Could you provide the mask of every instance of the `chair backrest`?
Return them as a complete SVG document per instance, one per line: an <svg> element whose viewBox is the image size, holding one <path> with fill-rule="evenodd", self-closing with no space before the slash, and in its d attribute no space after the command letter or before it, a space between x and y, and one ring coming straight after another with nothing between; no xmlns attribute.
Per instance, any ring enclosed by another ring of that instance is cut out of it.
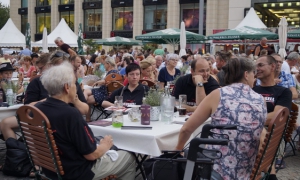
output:
<svg viewBox="0 0 300 180"><path fill-rule="evenodd" d="M93 75L93 67L89 66L88 66L87 70L86 75Z"/></svg>
<svg viewBox="0 0 300 180"><path fill-rule="evenodd" d="M146 80L142 79L138 81L140 82L140 83L149 87L150 88L155 86L155 82L154 82L150 80L144 79Z"/></svg>
<svg viewBox="0 0 300 180"><path fill-rule="evenodd" d="M291 108L291 109L288 122L285 134L284 139L286 142L290 142L292 139L292 135L297 123L298 113L298 106L294 103L292 101Z"/></svg>
<svg viewBox="0 0 300 180"><path fill-rule="evenodd" d="M113 81L111 82L106 85L107 87L107 91L109 95L114 91L117 89L118 89L124 86L123 84L117 81Z"/></svg>
<svg viewBox="0 0 300 180"><path fill-rule="evenodd" d="M263 142L261 142L262 144L261 149L259 149L250 178L250 179L255 180L261 179L261 172L265 172L266 173L271 171L271 166L273 163L278 149L286 128L287 120L289 114L289 110L287 108L283 108L276 112L275 112L274 116L268 125L267 133L266 134Z"/></svg>
<svg viewBox="0 0 300 180"><path fill-rule="evenodd" d="M31 162L33 166L38 165L56 173L61 180L60 175L64 175L64 171L60 159L55 141L53 135L49 121L45 115L41 111L35 107L30 105L25 105L20 107L17 111L17 116L19 125L25 145L26 145L28 154Z"/></svg>
<svg viewBox="0 0 300 180"><path fill-rule="evenodd" d="M119 83L123 83L124 79L122 75L115 73L110 73L112 74L108 74L105 78L105 83L108 84L111 82L116 81L121 82Z"/></svg>

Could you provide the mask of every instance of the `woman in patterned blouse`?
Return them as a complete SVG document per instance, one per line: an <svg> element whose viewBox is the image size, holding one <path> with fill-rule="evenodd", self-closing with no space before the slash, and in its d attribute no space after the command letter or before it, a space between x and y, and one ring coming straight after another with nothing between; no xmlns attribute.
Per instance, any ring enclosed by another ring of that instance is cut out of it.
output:
<svg viewBox="0 0 300 180"><path fill-rule="evenodd" d="M181 150L193 131L211 116L213 125L237 125L237 130L215 130L215 133L223 134L227 134L230 141L228 146L208 146L209 149L218 149L222 154L222 158L215 161L213 168L216 171L222 176L224 180L230 180L241 179L245 180L249 179L258 152L260 141L260 136L263 129L267 114L266 106L263 97L252 90L254 79L254 73L255 67L252 61L244 58L235 58L230 60L229 60L223 68L225 75L225 82L227 86L217 89L211 93L201 102L196 110L183 126L180 132L178 143L176 149Z"/></svg>

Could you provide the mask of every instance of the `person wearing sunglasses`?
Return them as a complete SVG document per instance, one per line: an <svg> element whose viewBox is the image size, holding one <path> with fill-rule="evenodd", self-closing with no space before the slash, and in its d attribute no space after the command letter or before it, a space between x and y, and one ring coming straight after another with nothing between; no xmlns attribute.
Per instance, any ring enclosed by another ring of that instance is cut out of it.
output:
<svg viewBox="0 0 300 180"><path fill-rule="evenodd" d="M68 44L64 43L62 39L59 37L57 37L54 41L57 46L63 51L71 56L74 56L78 54L73 50L71 48Z"/></svg>

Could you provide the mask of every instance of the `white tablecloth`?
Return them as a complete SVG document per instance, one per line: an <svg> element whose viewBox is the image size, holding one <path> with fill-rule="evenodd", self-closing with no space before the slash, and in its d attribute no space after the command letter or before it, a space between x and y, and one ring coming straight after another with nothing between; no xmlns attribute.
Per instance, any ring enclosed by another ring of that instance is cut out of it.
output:
<svg viewBox="0 0 300 180"><path fill-rule="evenodd" d="M161 155L161 150L174 150L178 140L179 132L182 126L181 124L164 124L164 122L156 121L151 121L150 125L148 125L152 127L152 130L123 130L120 128L115 128L111 126L106 127L90 125L90 129L91 128L95 136L99 136L112 135L114 143L118 148L130 151L137 153L149 155L153 156L157 156ZM124 117L124 121L123 126L143 126L138 122L131 122L126 115ZM179 121L184 122L186 117L178 117L173 119L177 122ZM199 133L202 129L202 124L194 133L190 139ZM205 122L205 124L210 123L210 119ZM106 120L111 120L110 118Z"/></svg>
<svg viewBox="0 0 300 180"><path fill-rule="evenodd" d="M23 105L24 104L17 104L12 106L6 107L0 107L0 121L1 121L5 118L10 117L16 115L16 113L17 109Z"/></svg>

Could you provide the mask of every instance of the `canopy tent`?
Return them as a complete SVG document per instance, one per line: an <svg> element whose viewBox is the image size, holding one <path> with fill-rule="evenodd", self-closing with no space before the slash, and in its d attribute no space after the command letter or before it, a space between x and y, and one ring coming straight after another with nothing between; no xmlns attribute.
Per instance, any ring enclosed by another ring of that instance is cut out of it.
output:
<svg viewBox="0 0 300 180"><path fill-rule="evenodd" d="M254 7L251 7L246 16L236 27L237 28L243 27L246 26L254 28L258 28L263 29L267 28L267 27L261 20L258 16L253 8Z"/></svg>
<svg viewBox="0 0 300 180"><path fill-rule="evenodd" d="M63 17L60 22L54 30L47 36L48 46L49 47L57 47L57 46L54 41L57 37L61 37L64 42L65 43L72 47L78 47L77 40L78 36L71 30L64 19ZM35 47L42 47L42 40L32 43L32 46Z"/></svg>
<svg viewBox="0 0 300 180"><path fill-rule="evenodd" d="M114 46L131 45L141 45L141 41L139 41L131 39L121 37L117 36L115 37L108 38L97 40L95 42L100 45L110 46Z"/></svg>
<svg viewBox="0 0 300 180"><path fill-rule="evenodd" d="M136 41L137 40L141 40L144 42L148 42L160 44L172 44L175 51L175 45L178 45L180 42L180 29L176 28L169 28L167 29L161 30L145 34L137 36L135 36ZM186 40L188 43L189 44L195 44L204 43L202 42L206 40L206 37L202 35L187 31L186 32Z"/></svg>
<svg viewBox="0 0 300 180"><path fill-rule="evenodd" d="M291 31L287 33L287 37L293 39L300 39L300 29L292 31Z"/></svg>
<svg viewBox="0 0 300 180"><path fill-rule="evenodd" d="M0 47L25 47L26 42L25 41L25 36L20 32L11 19L10 17L3 27L0 31Z"/></svg>
<svg viewBox="0 0 300 180"><path fill-rule="evenodd" d="M213 40L235 40L258 39L262 39L260 38L265 37L268 39L278 39L278 35L269 31L255 28L247 27L249 26L246 26L242 27L236 28L229 30L225 31L215 34L208 36L208 39Z"/></svg>

